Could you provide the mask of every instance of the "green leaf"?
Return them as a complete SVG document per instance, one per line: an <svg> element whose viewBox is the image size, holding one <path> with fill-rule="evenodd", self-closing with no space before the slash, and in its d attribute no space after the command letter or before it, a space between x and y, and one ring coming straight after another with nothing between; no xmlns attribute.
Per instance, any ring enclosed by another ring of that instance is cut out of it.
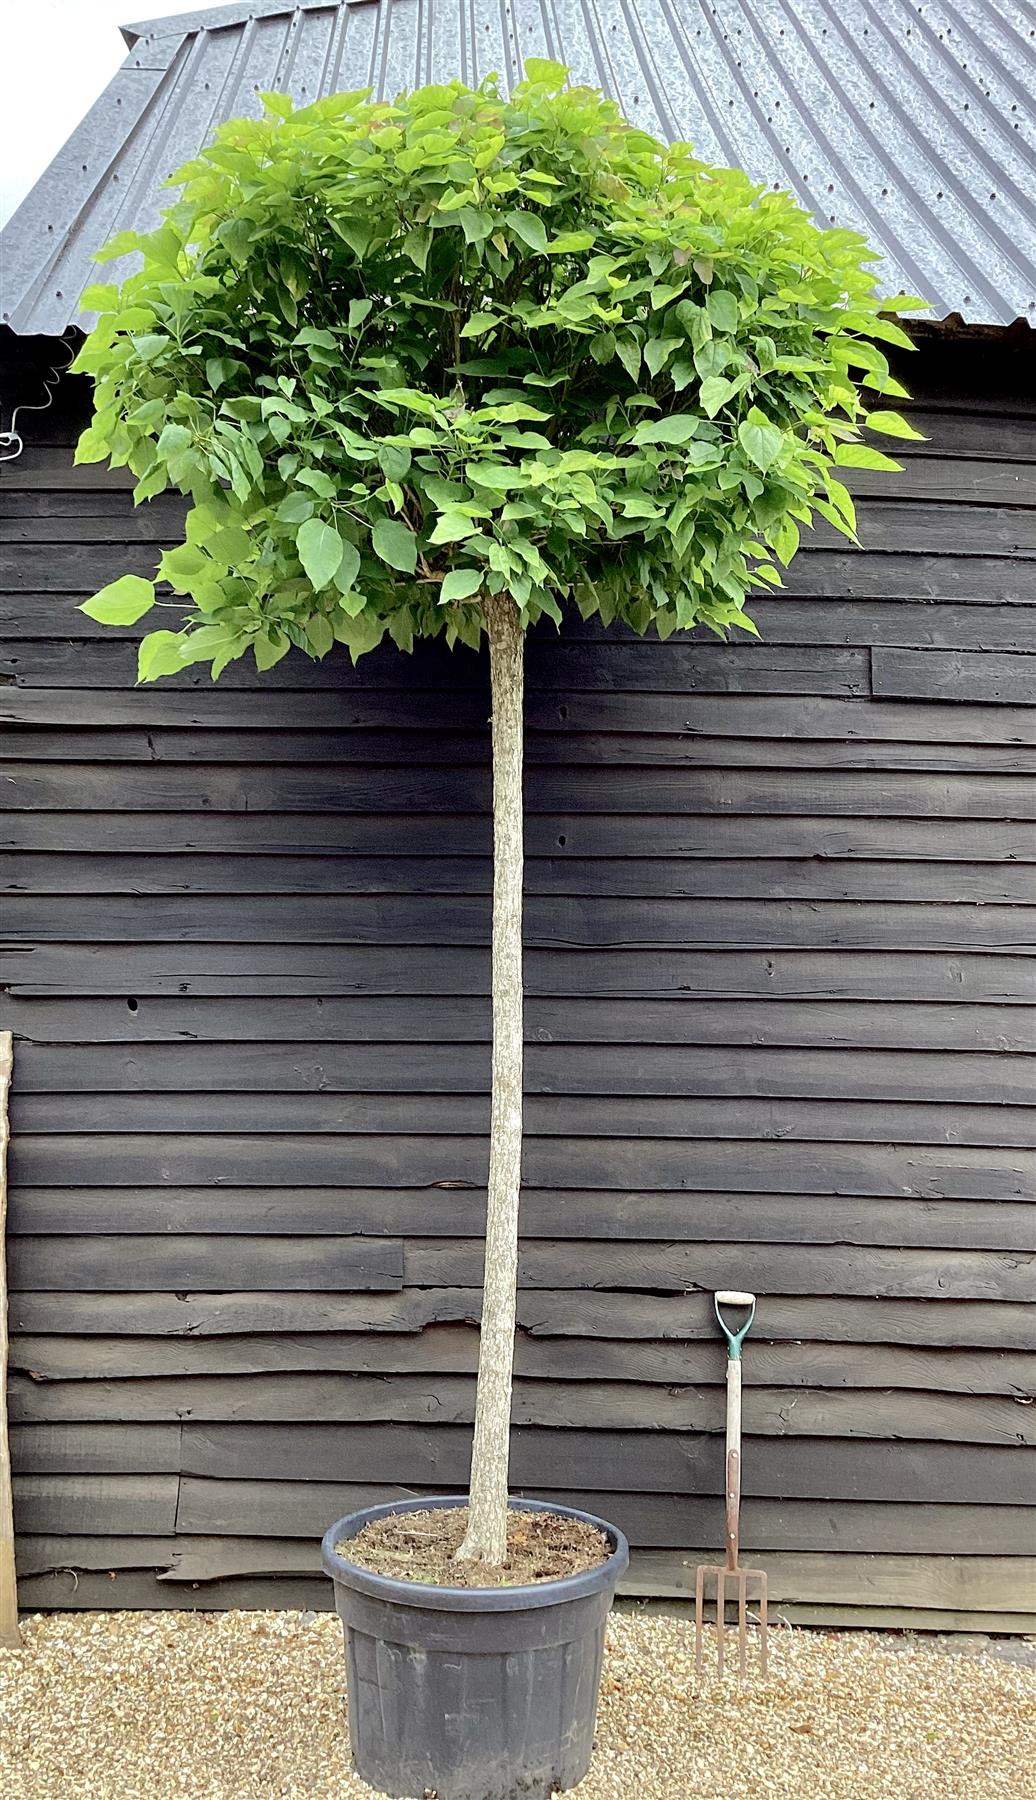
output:
<svg viewBox="0 0 1036 1800"><path fill-rule="evenodd" d="M306 623L305 632L309 644L319 658L325 656L334 644L334 636L331 624L328 618L321 614L313 614Z"/></svg>
<svg viewBox="0 0 1036 1800"><path fill-rule="evenodd" d="M157 441L156 454L167 459L174 457L190 447L193 441L191 431L182 424L171 422L165 425Z"/></svg>
<svg viewBox="0 0 1036 1800"><path fill-rule="evenodd" d="M721 408L732 396L736 390L735 383L725 377L717 376L710 376L701 385L699 392L700 403L708 418L714 418Z"/></svg>
<svg viewBox="0 0 1036 1800"><path fill-rule="evenodd" d="M466 514L452 508L447 508L440 516L429 539L432 544L442 544L462 540L479 532L481 526Z"/></svg>
<svg viewBox="0 0 1036 1800"><path fill-rule="evenodd" d="M539 86L552 93L558 92L566 86L569 76L569 69L561 62L535 57L528 57L523 59L526 82Z"/></svg>
<svg viewBox="0 0 1036 1800"><path fill-rule="evenodd" d="M374 301L368 297L354 299L350 302L348 313L348 326L351 331L357 329L369 315L373 307Z"/></svg>
<svg viewBox="0 0 1036 1800"><path fill-rule="evenodd" d="M697 435L703 422L696 414L674 413L660 420L645 422L637 427L633 435L633 442L637 444L685 444Z"/></svg>
<svg viewBox="0 0 1036 1800"><path fill-rule="evenodd" d="M258 670L264 672L275 665L287 654L291 647L290 641L284 633L273 628L267 633L260 634L255 640L253 646L254 659Z"/></svg>
<svg viewBox="0 0 1036 1800"><path fill-rule="evenodd" d="M128 626L134 624L150 610L156 600L153 582L129 573L107 586L78 608L101 625Z"/></svg>
<svg viewBox="0 0 1036 1800"><path fill-rule="evenodd" d="M371 243L373 232L370 226L355 220L345 220L332 215L328 221L334 231L353 251L358 261L362 261Z"/></svg>
<svg viewBox="0 0 1036 1800"><path fill-rule="evenodd" d="M479 312L468 319L462 328L460 334L461 338L472 338L485 334L502 322L496 314L485 312Z"/></svg>
<svg viewBox="0 0 1036 1800"><path fill-rule="evenodd" d="M314 590L319 591L327 586L340 566L343 554L343 541L334 528L318 518L311 518L301 525L296 536L296 542L299 558Z"/></svg>
<svg viewBox="0 0 1036 1800"><path fill-rule="evenodd" d="M473 594L482 586L484 577L480 571L473 569L453 569L445 575L440 590L440 603L466 598Z"/></svg>
<svg viewBox="0 0 1036 1800"><path fill-rule="evenodd" d="M342 558L333 578L335 587L343 594L350 594L361 566L361 558L356 546L347 540L342 540Z"/></svg>
<svg viewBox="0 0 1036 1800"><path fill-rule="evenodd" d="M138 651L138 682L147 682L180 670L183 666L180 654L185 639L184 634L161 630L149 634L141 641Z"/></svg>
<svg viewBox="0 0 1036 1800"><path fill-rule="evenodd" d="M713 289L708 294L705 302L707 311L715 330L727 334L736 332L739 321L739 307L735 295L726 291Z"/></svg>
<svg viewBox="0 0 1036 1800"><path fill-rule="evenodd" d="M524 484L526 478L521 468L515 465L487 463L473 463L466 466L465 473L469 481L484 488L502 491Z"/></svg>
<svg viewBox="0 0 1036 1800"><path fill-rule="evenodd" d="M335 635L347 645L354 666L360 656L373 650L380 643L385 631L385 621L371 613L368 608L353 617L340 616L336 621Z"/></svg>
<svg viewBox="0 0 1036 1800"><path fill-rule="evenodd" d="M750 418L738 427L738 438L742 448L751 462L764 473L770 468L780 453L784 443L784 434L780 429L768 423L762 422L762 414L758 420Z"/></svg>
<svg viewBox="0 0 1036 1800"><path fill-rule="evenodd" d="M641 363L641 346L635 339L624 337L616 340L615 345L615 352L625 368L631 379L636 380L639 374Z"/></svg>
<svg viewBox="0 0 1036 1800"><path fill-rule="evenodd" d="M868 413L863 421L868 428L892 437L917 441L927 441L923 435L898 413L886 409Z"/></svg>
<svg viewBox="0 0 1036 1800"><path fill-rule="evenodd" d="M314 512L315 502L307 495L296 491L288 494L278 505L276 517L285 524L298 524L310 518Z"/></svg>
<svg viewBox="0 0 1036 1800"><path fill-rule="evenodd" d="M85 289L81 297L80 305L84 310L92 312L102 312L115 310L119 303L119 289L112 284L92 284Z"/></svg>
<svg viewBox="0 0 1036 1800"><path fill-rule="evenodd" d="M297 333L293 343L299 346L314 346L333 351L337 350L337 342L334 336L329 330L312 327L307 327Z"/></svg>
<svg viewBox="0 0 1036 1800"><path fill-rule="evenodd" d="M417 541L413 532L399 520L381 519L374 527L372 534L372 547L383 562L405 573L413 573L416 567Z"/></svg>
<svg viewBox="0 0 1036 1800"><path fill-rule="evenodd" d="M683 339L661 337L657 338L649 338L644 349L644 361L652 376L657 376L665 364L670 354L683 343Z"/></svg>
<svg viewBox="0 0 1036 1800"><path fill-rule="evenodd" d="M408 446L384 443L378 446L377 460L387 480L402 481L410 471L413 456Z"/></svg>
<svg viewBox="0 0 1036 1800"><path fill-rule="evenodd" d="M405 253L423 273L426 269L428 256L432 240L431 233L425 227L415 227L409 231L403 240L402 246Z"/></svg>
<svg viewBox="0 0 1036 1800"><path fill-rule="evenodd" d="M900 472L903 465L870 446L859 443L843 443L836 447L834 461L837 466L893 471Z"/></svg>
<svg viewBox="0 0 1036 1800"><path fill-rule="evenodd" d="M324 499L335 498L336 490L335 484L325 472L306 467L299 470L295 477L296 481L307 487Z"/></svg>
<svg viewBox="0 0 1036 1800"><path fill-rule="evenodd" d="M539 215L523 210L513 210L505 213L505 221L514 233L534 252L545 254L547 250L547 235L544 223Z"/></svg>

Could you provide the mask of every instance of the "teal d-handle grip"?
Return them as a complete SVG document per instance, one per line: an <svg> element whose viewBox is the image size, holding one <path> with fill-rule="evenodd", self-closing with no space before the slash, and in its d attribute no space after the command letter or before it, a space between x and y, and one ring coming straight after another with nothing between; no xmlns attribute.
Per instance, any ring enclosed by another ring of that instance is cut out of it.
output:
<svg viewBox="0 0 1036 1800"><path fill-rule="evenodd" d="M727 1340L729 1361L740 1361L743 1340L749 1331L755 1315L756 1296L749 1292L734 1290L722 1290L714 1294L714 1306L717 1320ZM745 1307L749 1309L748 1316L737 1332L726 1322L721 1309L725 1306Z"/></svg>

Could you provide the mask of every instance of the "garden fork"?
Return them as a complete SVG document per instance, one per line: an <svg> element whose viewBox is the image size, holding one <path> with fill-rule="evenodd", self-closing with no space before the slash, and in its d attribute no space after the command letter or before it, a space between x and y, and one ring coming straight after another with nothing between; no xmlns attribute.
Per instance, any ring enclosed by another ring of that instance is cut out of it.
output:
<svg viewBox="0 0 1036 1800"><path fill-rule="evenodd" d="M699 1565L695 1576L695 1664L698 1677L702 1671L704 1606L706 1579L715 1576L718 1676L723 1677L724 1665L727 1583L732 1580L737 1605L740 1679L746 1674L747 1620L750 1583L758 1585L760 1671L764 1679L767 1673L767 1576L763 1570L742 1566L739 1562L739 1526L741 1483L741 1347L754 1318L756 1303L754 1294L737 1291L719 1291L714 1296L715 1315L727 1341L725 1473L726 1561L721 1565ZM748 1308L745 1322L735 1331L724 1317L722 1307Z"/></svg>

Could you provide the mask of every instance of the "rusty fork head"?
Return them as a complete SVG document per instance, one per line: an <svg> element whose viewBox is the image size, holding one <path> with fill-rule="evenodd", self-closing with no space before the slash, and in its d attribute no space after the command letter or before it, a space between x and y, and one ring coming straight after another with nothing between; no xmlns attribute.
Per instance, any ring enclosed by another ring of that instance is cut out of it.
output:
<svg viewBox="0 0 1036 1800"><path fill-rule="evenodd" d="M759 1670L762 1678L766 1680L768 1669L768 1589L766 1572L745 1566L699 1565L696 1571L695 1592L695 1670L699 1680L702 1673L706 1584L714 1577L716 1610L717 1672L719 1679L724 1676L727 1602L736 1603L737 1619L739 1680L746 1677L748 1612L750 1604L759 1616Z"/></svg>

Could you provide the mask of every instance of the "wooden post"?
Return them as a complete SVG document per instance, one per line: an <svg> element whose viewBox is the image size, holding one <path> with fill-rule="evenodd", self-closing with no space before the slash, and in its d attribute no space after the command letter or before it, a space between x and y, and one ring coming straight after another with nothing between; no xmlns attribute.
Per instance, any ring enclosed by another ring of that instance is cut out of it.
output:
<svg viewBox="0 0 1036 1800"><path fill-rule="evenodd" d="M9 1449L6 1388L8 1356L7 1290L6 1267L7 1153L9 1138L9 1099L13 1068L13 1036L9 1030L0 1033L0 1648L15 1649L23 1647L18 1624L14 1546L12 1481Z"/></svg>

